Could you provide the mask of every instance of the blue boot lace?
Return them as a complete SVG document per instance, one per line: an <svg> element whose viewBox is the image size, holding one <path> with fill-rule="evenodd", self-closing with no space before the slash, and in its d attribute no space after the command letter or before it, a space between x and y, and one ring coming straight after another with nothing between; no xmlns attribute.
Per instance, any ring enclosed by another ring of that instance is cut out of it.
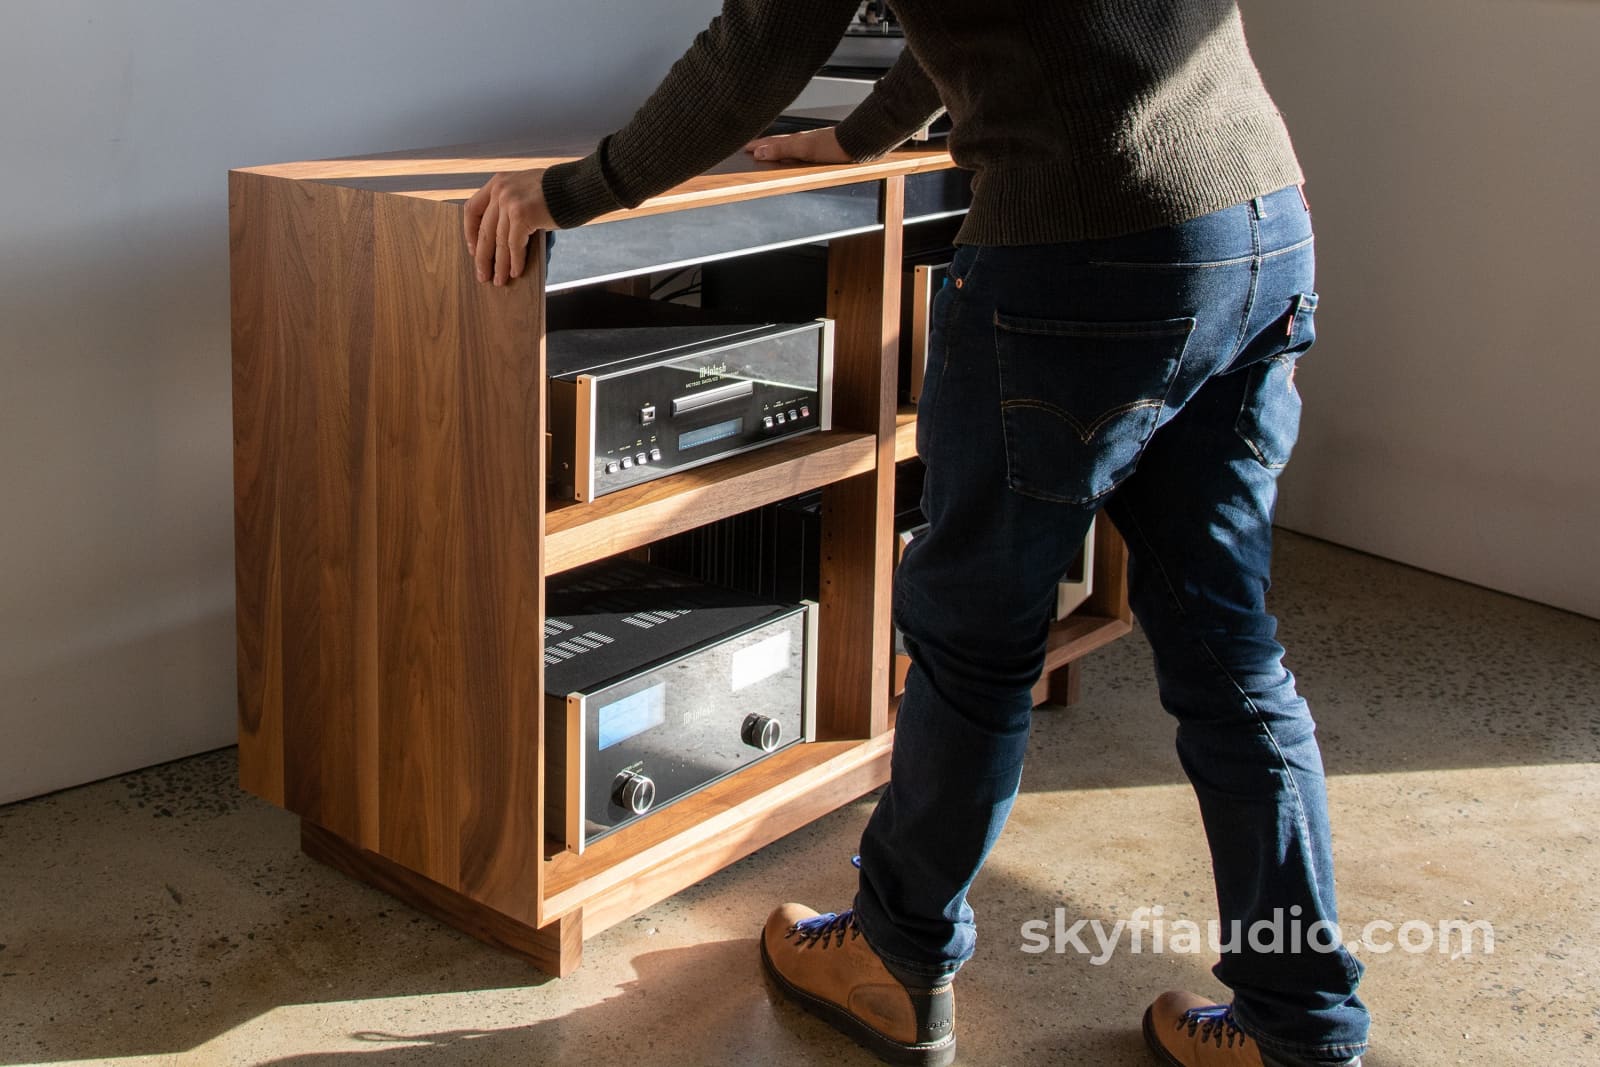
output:
<svg viewBox="0 0 1600 1067"><path fill-rule="evenodd" d="M1177 1025L1179 1029L1187 1028L1187 1034L1192 1037L1198 1033L1201 1043L1214 1042L1218 1048L1233 1048L1236 1043L1242 1048L1249 1039L1237 1025L1232 1016L1230 1005L1211 1005L1189 1009L1179 1019Z"/></svg>
<svg viewBox="0 0 1600 1067"><path fill-rule="evenodd" d="M847 936L859 936L859 928L852 908L842 912L821 914L808 919L798 921L791 926L787 936L796 940L801 947L829 947L830 939L835 947L843 944Z"/></svg>

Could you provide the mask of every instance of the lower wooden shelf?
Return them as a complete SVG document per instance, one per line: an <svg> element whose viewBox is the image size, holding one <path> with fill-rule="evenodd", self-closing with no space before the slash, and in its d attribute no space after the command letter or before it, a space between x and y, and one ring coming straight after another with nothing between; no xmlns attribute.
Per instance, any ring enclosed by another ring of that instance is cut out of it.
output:
<svg viewBox="0 0 1600 1067"><path fill-rule="evenodd" d="M1131 623L1121 618L1087 614L1075 614L1052 625L1047 643L1045 668L1033 691L1034 706L1046 703L1064 705L1076 702L1080 665L1083 657L1131 632Z"/></svg>
<svg viewBox="0 0 1600 1067"><path fill-rule="evenodd" d="M823 741L793 746L732 777L712 785L589 847L581 856L563 851L546 860L541 920L544 924L581 909L586 937L674 893L887 782L893 734L888 732L867 740Z"/></svg>
<svg viewBox="0 0 1600 1067"><path fill-rule="evenodd" d="M793 746L726 780L717 783L593 844L581 855L563 851L546 860L541 918L544 924L582 910L584 937L603 930L887 782L893 738L892 722L899 704L891 703L891 730L871 739L851 741L825 741ZM1049 685L1052 674L1131 631L1130 623L1116 617L1074 615L1051 626L1042 686Z"/></svg>
<svg viewBox="0 0 1600 1067"><path fill-rule="evenodd" d="M916 407L907 405L899 408L896 415L895 432L895 461L900 462L917 456L916 443Z"/></svg>
<svg viewBox="0 0 1600 1067"><path fill-rule="evenodd" d="M1131 632L1131 623L1119 618L1094 615L1075 614L1052 625L1047 646L1045 671L1048 672L1088 654Z"/></svg>
<svg viewBox="0 0 1600 1067"><path fill-rule="evenodd" d="M890 702L888 731L870 739L814 742L785 749L740 774L718 782L591 846L581 855L561 851L545 859L537 927L518 922L379 855L360 848L308 820L302 820L302 848L309 856L367 883L476 938L529 960L542 970L563 977L580 964L583 940L674 894L887 782L899 697ZM1118 617L1075 615L1052 626L1042 687L1047 687L1082 656L1130 632L1131 624Z"/></svg>

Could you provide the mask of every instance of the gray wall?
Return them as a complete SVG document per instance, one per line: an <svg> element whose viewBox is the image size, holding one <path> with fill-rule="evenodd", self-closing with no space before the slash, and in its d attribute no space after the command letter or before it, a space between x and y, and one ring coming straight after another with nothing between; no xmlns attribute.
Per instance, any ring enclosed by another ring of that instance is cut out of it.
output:
<svg viewBox="0 0 1600 1067"><path fill-rule="evenodd" d="M717 8L716 0L651 0L644 18L638 0L503 0L220 3L197 0L10 0L0 7L0 516L0 803L232 742L234 682L226 170L234 166L502 137L526 130L594 129L621 121Z"/></svg>
<svg viewBox="0 0 1600 1067"><path fill-rule="evenodd" d="M60 0L11 0L0 8L0 602L0 802L231 742L234 727L225 169L232 166L506 136L527 129L593 128L621 120L718 4L706 0L610 0L489 0L247 4L152 0L136 5ZM1594 203L1600 4L1354 0L1317 4L1245 0L1252 42L1304 153L1321 240L1322 339L1301 376L1309 400L1303 445L1286 481L1282 517L1289 526L1510 591L1600 616L1600 449L1591 410L1600 394L1600 361L1588 315L1600 237Z"/></svg>
<svg viewBox="0 0 1600 1067"><path fill-rule="evenodd" d="M1252 48L1290 125L1309 178L1307 187L1318 231L1319 340L1297 376L1307 403L1300 446L1285 478L1279 521L1294 529L1591 616L1600 616L1600 338L1593 324L1600 253L1600 3L1525 0L1344 0L1323 4L1249 0L1243 4Z"/></svg>

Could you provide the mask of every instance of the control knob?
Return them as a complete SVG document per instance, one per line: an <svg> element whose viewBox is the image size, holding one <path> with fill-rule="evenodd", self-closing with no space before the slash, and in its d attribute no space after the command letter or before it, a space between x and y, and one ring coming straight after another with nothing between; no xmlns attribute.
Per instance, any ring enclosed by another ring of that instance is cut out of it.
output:
<svg viewBox="0 0 1600 1067"><path fill-rule="evenodd" d="M768 716L752 713L745 719L741 729L741 737L744 742L752 747L768 753L775 751L779 746L782 734L782 727L780 722Z"/></svg>
<svg viewBox="0 0 1600 1067"><path fill-rule="evenodd" d="M615 804L633 815L642 815L648 812L654 804L656 792L655 782L647 776L633 771L624 771L618 775L613 784L612 796Z"/></svg>

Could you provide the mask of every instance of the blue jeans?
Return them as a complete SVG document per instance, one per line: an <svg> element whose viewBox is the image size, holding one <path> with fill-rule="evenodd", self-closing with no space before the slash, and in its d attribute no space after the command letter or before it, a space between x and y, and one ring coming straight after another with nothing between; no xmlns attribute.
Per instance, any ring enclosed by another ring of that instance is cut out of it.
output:
<svg viewBox="0 0 1600 1067"><path fill-rule="evenodd" d="M1297 359L1312 343L1316 302L1310 218L1298 189L1291 188L1172 227L1112 239L1022 247L961 246L938 299L917 435L927 474L923 503L930 529L912 544L896 575L894 613L913 661L898 719L891 780L863 835L857 913L870 945L906 981L948 977L973 953L975 932L966 892L1001 831L1016 796L1056 585L1102 507L1128 542L1131 604L1154 649L1161 702L1177 722L1177 751L1196 791L1212 854L1224 945L1216 976L1233 990L1236 1021L1278 1059L1292 1064L1348 1059L1365 1049L1369 1015L1355 993L1362 968L1346 950L1266 953L1228 941L1234 919L1246 930L1282 909L1282 923L1337 922L1324 774L1308 706L1298 695L1266 607L1276 480L1296 439L1301 402L1292 382Z"/></svg>

